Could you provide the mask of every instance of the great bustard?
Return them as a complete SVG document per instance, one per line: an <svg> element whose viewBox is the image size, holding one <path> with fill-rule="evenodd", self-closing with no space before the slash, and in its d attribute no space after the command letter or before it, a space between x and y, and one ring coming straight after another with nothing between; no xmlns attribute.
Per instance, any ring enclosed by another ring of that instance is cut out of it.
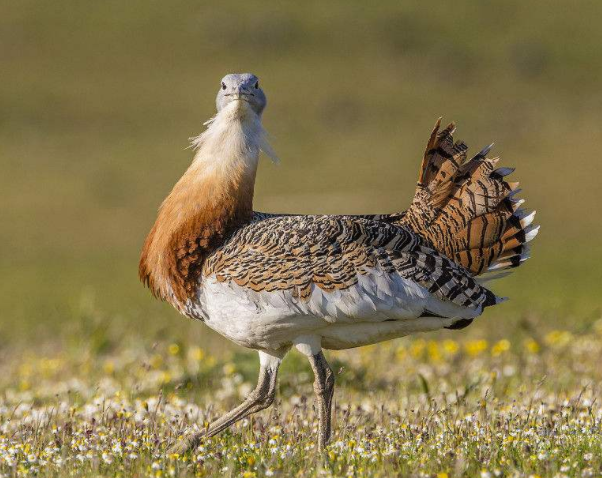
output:
<svg viewBox="0 0 602 478"><path fill-rule="evenodd" d="M272 404L275 396L277 371L285 354L294 346L308 357L315 375L314 387L319 410L319 447L323 449L331 434L331 407L335 377L321 349L348 349L419 332L467 327L487 307L502 301L481 283L528 259L527 244L539 231L532 224L534 213L526 214L516 196L518 183L507 183L504 178L514 170L496 167L497 159L487 159L488 147L468 161L466 144L453 141L454 124L440 131L438 120L426 147L413 202L407 212L364 216L267 214L253 211L254 186L260 151L274 157L260 120L267 100L256 76L249 74L230 74L223 78L217 97L217 115L207 123L207 129L192 142L197 150L193 162L160 207L158 217L144 244L139 267L140 278L157 297L168 301L184 315L198 319L233 342L259 351L260 367L258 385L242 404L209 425L205 432L187 435L176 444L177 451L195 447L203 436L215 435L235 422Z"/></svg>

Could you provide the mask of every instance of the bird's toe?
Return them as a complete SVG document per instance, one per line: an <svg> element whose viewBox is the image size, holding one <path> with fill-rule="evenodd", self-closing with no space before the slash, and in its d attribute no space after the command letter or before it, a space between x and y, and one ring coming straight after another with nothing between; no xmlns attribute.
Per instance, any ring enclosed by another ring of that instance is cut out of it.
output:
<svg viewBox="0 0 602 478"><path fill-rule="evenodd" d="M199 445L202 438L205 435L201 433L192 433L190 434L185 434L177 438L175 442L170 445L167 452L169 454L174 454L183 455L190 451L194 451Z"/></svg>

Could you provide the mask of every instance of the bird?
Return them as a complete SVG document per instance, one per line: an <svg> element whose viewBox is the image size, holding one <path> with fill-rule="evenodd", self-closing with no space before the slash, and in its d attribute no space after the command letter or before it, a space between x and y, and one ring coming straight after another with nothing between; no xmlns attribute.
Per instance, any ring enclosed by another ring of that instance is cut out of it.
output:
<svg viewBox="0 0 602 478"><path fill-rule="evenodd" d="M496 166L500 158L488 158L492 144L469 159L466 143L454 140L455 123L443 128L439 117L426 145L412 202L406 211L371 215L311 215L257 212L253 208L254 187L260 154L277 159L261 121L268 100L255 74L227 74L219 83L215 116L205 123L206 129L190 141L195 151L192 163L160 206L155 222L144 243L139 261L139 277L156 298L169 302L184 316L198 320L236 344L258 351L260 367L257 386L241 404L199 431L182 433L171 448L181 454L198 446L204 438L214 436L240 420L271 405L276 397L278 367L287 353L294 348L307 357L313 371L318 420L317 448L324 451L330 438L335 375L322 350L351 349L421 332L465 328L487 308L505 301L488 288L489 282L510 272L530 257L529 243L540 230L533 222L535 213L524 210L518 182L506 181L514 169Z"/></svg>

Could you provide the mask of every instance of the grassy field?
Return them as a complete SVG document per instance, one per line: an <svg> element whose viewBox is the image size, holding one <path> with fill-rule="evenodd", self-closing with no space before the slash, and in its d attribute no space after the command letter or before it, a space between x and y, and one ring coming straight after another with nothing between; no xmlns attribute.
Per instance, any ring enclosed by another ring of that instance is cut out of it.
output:
<svg viewBox="0 0 602 478"><path fill-rule="evenodd" d="M331 445L323 455L315 450L316 418L312 398L312 372L300 355L290 355L283 365L276 407L244 421L218 436L204 441L196 452L181 456L165 452L178 435L190 427L204 427L220 413L239 402L252 389L256 374L256 357L247 352L231 352L219 358L201 347L167 342L149 343L131 340L114 349L98 335L53 355L40 355L33 352L4 364L1 376L0 472L8 476L283 476L582 476L599 476L602 465L602 413L599 402L601 373L598 361L602 355L602 320L597 321L590 332L576 335L561 329L515 341L457 340L450 337L398 341L349 352L329 353L339 388L335 396L335 430Z"/></svg>
<svg viewBox="0 0 602 478"><path fill-rule="evenodd" d="M600 475L600 406L598 402L601 350L602 223L598 218L602 197L598 172L602 117L601 3L592 1L460 1L438 5L387 0L373 7L362 1L275 3L229 1L199 3L190 0L101 2L10 0L0 4L0 189L2 193L0 245L0 475L191 475L360 476L422 475L427 476ZM314 420L310 368L292 353L282 373L279 406L208 442L194 456L166 457L165 446L188 423L202 424L235 403L254 384L257 358L153 300L137 281L137 255L161 201L191 160L186 138L197 134L212 113L220 78L230 71L252 71L259 76L270 101L264 117L281 165L261 164L256 191L256 209L276 212L367 213L403 210L410 202L423 149L437 116L458 122L458 135L475 151L494 140L504 165L515 166L529 207L537 210L541 231L527 265L492 288L512 300L489 311L467 330L410 338L329 356L338 369L336 436L325 457L313 449Z"/></svg>

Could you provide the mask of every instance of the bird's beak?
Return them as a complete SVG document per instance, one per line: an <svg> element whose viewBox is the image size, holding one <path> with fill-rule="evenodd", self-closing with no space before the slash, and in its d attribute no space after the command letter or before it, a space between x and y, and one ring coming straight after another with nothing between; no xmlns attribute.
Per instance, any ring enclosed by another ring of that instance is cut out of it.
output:
<svg viewBox="0 0 602 478"><path fill-rule="evenodd" d="M248 91L248 90L242 87L238 87L232 94L233 99L243 100L248 101L248 97L253 95Z"/></svg>

